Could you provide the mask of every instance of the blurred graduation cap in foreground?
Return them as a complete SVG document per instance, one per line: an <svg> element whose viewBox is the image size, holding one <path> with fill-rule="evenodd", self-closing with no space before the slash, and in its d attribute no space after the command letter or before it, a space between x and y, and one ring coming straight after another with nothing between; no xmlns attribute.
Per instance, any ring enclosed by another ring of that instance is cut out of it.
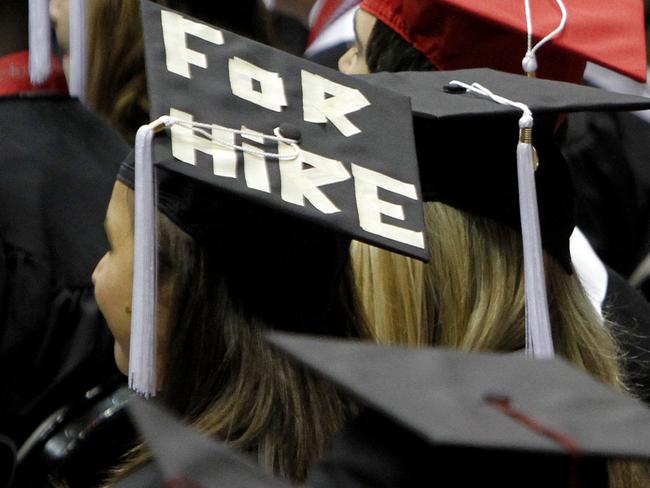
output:
<svg viewBox="0 0 650 488"><path fill-rule="evenodd" d="M357 398L372 410L355 421L334 444L333 450L308 481L311 486L344 486L392 486L387 480L399 480L395 486L421 486L416 473L456 482L455 486L473 486L481 480L492 486L563 486L550 483L570 478L573 464L578 463L581 486L602 486L596 482L604 475L602 457L647 458L650 454L650 411L641 403L612 390L560 359L542 361L529 359L520 354L468 353L432 348L413 348L384 346L368 343L272 333L270 342L312 370L321 374Z"/></svg>
<svg viewBox="0 0 650 488"><path fill-rule="evenodd" d="M143 0L141 1L148 88L153 123L140 129L137 136L134 161L126 161L120 171L119 180L135 190L135 259L130 371L129 377L135 389L149 395L155 391L153 339L155 296L155 206L199 243L210 246L225 235L223 197L248 207L262 219L272 214L331 232L346 239L356 239L421 259L427 259L419 181L408 98L225 31ZM251 260L269 244L266 236L254 236L260 243ZM250 231L250 223L239 222L239 232ZM157 129L167 130L153 137ZM264 258L267 263L279 257Z"/></svg>
<svg viewBox="0 0 650 488"><path fill-rule="evenodd" d="M474 486L470 482L498 482L500 486L565 486L561 483L571 479L591 488L607 486L603 457L646 458L650 455L650 411L639 402L611 390L562 360L534 361L519 354L464 353L442 349L393 347L360 342L273 333L268 336L272 344L355 396L367 409L334 440L332 451L313 470L306 485L315 488L341 486L421 486L423 474L438 482L455 481L455 486ZM126 478L119 486L124 488L156 478L170 486L268 487L281 488L288 484L263 472L255 462L221 443L209 439L179 421L151 401L135 399L129 407L137 425L153 453L158 467L148 467L149 473Z"/></svg>
<svg viewBox="0 0 650 488"><path fill-rule="evenodd" d="M314 371L326 377L367 405L391 418L401 425L418 433L433 444L491 449L504 449L577 455L645 458L650 457L650 410L639 401L614 391L560 359L542 361L530 359L519 353L466 353L434 348L414 348L379 345L367 342L274 333L269 333L268 338L271 343Z"/></svg>
<svg viewBox="0 0 650 488"><path fill-rule="evenodd" d="M381 73L362 77L370 82L411 97L417 153L424 201L438 201L472 214L486 217L521 231L526 281L526 349L536 357L553 356L541 247L548 251L571 274L572 269L568 240L574 228L573 191L567 164L554 140L559 116L576 111L633 110L650 107L650 99L613 93L569 83L527 77L483 68L453 71Z"/></svg>
<svg viewBox="0 0 650 488"><path fill-rule="evenodd" d="M465 68L488 67L514 73L523 73L524 55L538 55L539 60L533 62L531 72L537 72L540 77L577 83L581 81L587 60L595 62L639 81L646 81L646 68L644 10L643 0L620 0L615 3L604 0L525 1L521 0L478 1L472 0L364 0L361 5L362 9L374 15L426 56L437 70L453 70ZM528 44L526 6L530 8L531 43L542 39L560 27L556 36L543 44L533 46ZM561 5L567 13L563 21Z"/></svg>
<svg viewBox="0 0 650 488"><path fill-rule="evenodd" d="M157 402L135 397L129 405L129 413L155 458L155 465L148 465L139 472L125 478L117 484L117 488L152 486L162 486L173 488L245 487L250 488L287 488L291 485L266 473L251 459L220 442L208 438L176 418Z"/></svg>

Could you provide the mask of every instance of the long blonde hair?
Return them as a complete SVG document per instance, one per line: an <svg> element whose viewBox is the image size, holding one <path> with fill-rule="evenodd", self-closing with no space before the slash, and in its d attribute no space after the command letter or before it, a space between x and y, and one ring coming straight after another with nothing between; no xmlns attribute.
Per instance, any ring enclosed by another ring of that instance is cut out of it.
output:
<svg viewBox="0 0 650 488"><path fill-rule="evenodd" d="M467 351L512 351L524 348L524 286L521 239L517 232L484 217L471 215L438 202L427 202L424 207L431 257L428 264L355 242L352 247L353 264L359 293L375 340L381 343L421 346L432 345ZM553 337L557 353L600 380L616 389L624 390L624 383L618 363L619 349L607 326L591 305L575 273L569 276L554 259L547 256L545 264ZM610 486L618 488L648 486L644 468L638 464L613 460L610 464Z"/></svg>

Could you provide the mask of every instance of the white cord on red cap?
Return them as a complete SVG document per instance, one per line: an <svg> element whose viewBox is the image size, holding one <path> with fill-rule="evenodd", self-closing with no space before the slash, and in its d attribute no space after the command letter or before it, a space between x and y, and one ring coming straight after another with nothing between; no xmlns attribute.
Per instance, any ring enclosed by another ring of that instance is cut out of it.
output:
<svg viewBox="0 0 650 488"><path fill-rule="evenodd" d="M561 12L562 16L558 27L541 40L533 47L532 44L533 29L532 16L530 5L530 0L524 0L527 30L527 50L522 62L522 69L530 76L534 76L538 66L536 56L536 52L545 44L560 34L565 28L568 16L566 8L562 0L555 0Z"/></svg>
<svg viewBox="0 0 650 488"><path fill-rule="evenodd" d="M517 148L517 167L519 191L520 216L522 237L524 264L526 325L526 353L535 358L553 358L554 351L549 314L540 226L539 219L535 178L534 174L536 165L534 149L532 145L532 137L533 117L530 108L524 103L513 101L495 94L478 83L468 84L452 80L449 85L461 87L470 92L489 98L497 103L522 109L523 114L519 121L520 136Z"/></svg>

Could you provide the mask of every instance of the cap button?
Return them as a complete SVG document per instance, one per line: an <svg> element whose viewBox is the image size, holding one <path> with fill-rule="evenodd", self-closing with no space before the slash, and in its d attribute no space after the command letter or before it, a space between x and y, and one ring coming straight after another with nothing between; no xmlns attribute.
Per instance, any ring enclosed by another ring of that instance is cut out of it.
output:
<svg viewBox="0 0 650 488"><path fill-rule="evenodd" d="M299 142L301 138L301 133L299 129L295 126L291 124L287 123L282 123L279 127L279 131L282 136L283 137L294 140L297 142Z"/></svg>
<svg viewBox="0 0 650 488"><path fill-rule="evenodd" d="M457 85L448 84L443 86L443 90L445 93L456 94L466 93L467 89L463 87L458 85Z"/></svg>

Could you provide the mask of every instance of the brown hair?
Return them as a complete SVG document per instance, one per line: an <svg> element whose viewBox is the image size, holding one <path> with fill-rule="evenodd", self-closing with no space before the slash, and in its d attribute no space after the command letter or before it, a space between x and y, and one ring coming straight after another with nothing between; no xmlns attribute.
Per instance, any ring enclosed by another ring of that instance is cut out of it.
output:
<svg viewBox="0 0 650 488"><path fill-rule="evenodd" d="M106 118L131 143L138 128L149 121L149 110L145 70L143 35L140 19L139 2L135 0L95 0L89 3L88 24L89 35L87 56L88 60L86 95L88 105ZM158 0L158 4L185 12L239 34L267 43L271 41L270 19L262 3L257 0L241 0L237 2L189 2L185 0Z"/></svg>
<svg viewBox="0 0 650 488"><path fill-rule="evenodd" d="M291 361L268 345L263 336L268 329L352 337L367 337L367 331L355 297L349 260L349 241L319 227L276 215L270 211L224 195L219 200L220 215L213 216L220 228L213 241L199 243L160 213L159 230L159 284L171 291L160 296L169 300L169 315L164 321L162 397L166 405L200 430L256 457L266 470L298 482L303 481L309 469L323 453L333 436L356 410L354 403L341 393L330 383ZM114 471L113 482L150 460L149 450L141 444L129 454L125 463Z"/></svg>
<svg viewBox="0 0 650 488"><path fill-rule="evenodd" d="M86 94L88 105L106 118L129 142L133 141L135 133L140 126L149 121L144 55L143 37L139 13L139 2L131 0L96 0L89 3L88 22L89 35L87 53L88 64Z"/></svg>

